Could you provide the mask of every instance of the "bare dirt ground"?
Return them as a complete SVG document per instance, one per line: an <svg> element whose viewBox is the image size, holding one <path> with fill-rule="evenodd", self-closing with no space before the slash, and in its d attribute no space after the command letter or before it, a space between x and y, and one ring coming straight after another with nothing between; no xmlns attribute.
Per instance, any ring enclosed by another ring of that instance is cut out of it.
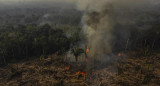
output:
<svg viewBox="0 0 160 86"><path fill-rule="evenodd" d="M62 63L60 59L56 59L57 57L56 55L52 55L47 58L42 60L36 59L28 61L24 61L16 63L11 63L6 66L0 67L0 86L160 86L160 55L155 55L147 57L132 55L131 52L128 56L127 53L122 59L123 55L122 55L116 58L120 58L119 60L115 61L109 65L96 69L88 70L85 69L85 64L75 64L77 63L72 64Z"/></svg>

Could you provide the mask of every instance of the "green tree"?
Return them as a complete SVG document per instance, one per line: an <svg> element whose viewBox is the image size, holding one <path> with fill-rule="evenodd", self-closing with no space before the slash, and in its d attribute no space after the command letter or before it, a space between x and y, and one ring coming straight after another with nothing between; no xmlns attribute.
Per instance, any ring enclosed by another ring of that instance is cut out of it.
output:
<svg viewBox="0 0 160 86"><path fill-rule="evenodd" d="M78 56L82 54L83 52L84 54L84 50L80 48L75 47L75 48L72 49L71 52L75 57L76 62L78 62Z"/></svg>

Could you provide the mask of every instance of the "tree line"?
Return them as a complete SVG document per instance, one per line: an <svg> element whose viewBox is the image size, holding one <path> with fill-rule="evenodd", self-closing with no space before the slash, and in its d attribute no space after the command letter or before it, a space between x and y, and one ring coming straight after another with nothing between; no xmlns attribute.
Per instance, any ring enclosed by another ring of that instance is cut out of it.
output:
<svg viewBox="0 0 160 86"><path fill-rule="evenodd" d="M74 32L77 34L73 34L69 37L67 37L67 36L63 30L63 29L56 28L52 27L48 24L41 25L41 26L33 24L29 24L25 25L21 25L8 27L5 29L0 29L0 59L1 63L8 62L12 60L20 60L25 58L34 57L42 55L46 55L51 54L57 52L60 54L64 53L62 52L67 52L70 48L72 46L77 42L80 40L79 34L76 32L79 32L80 29L76 29L78 30Z"/></svg>

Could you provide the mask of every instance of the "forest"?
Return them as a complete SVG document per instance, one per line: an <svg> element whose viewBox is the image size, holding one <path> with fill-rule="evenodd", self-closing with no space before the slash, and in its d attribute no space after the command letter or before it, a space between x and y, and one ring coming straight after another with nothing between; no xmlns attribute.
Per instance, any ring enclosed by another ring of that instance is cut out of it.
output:
<svg viewBox="0 0 160 86"><path fill-rule="evenodd" d="M43 56L51 54L62 51L65 52L69 51L70 47L80 40L79 34L76 34L81 30L79 26L80 22L81 12L77 11L74 11L74 9L58 9L55 7L50 8L50 7L47 9L46 7L45 9L39 8L32 9L30 8L12 8L14 9L9 8L5 10L1 10L0 37L0 49L1 63L7 62L13 60L21 60L27 58L39 56ZM46 8L49 13L45 13ZM72 12L72 16L70 15L68 15ZM28 12L30 14L25 14ZM64 13L66 14L64 16L63 12ZM73 16L73 15L77 15L75 16Z"/></svg>
<svg viewBox="0 0 160 86"><path fill-rule="evenodd" d="M160 44L160 14L159 10L160 8L159 4L155 4L150 3L146 5L147 1L138 2L130 3L131 1L122 0L122 2L117 1L110 3L104 1L108 0L103 0L99 2L95 0L86 2L81 4L79 0L78 7L70 0L60 3L51 2L41 3L41 1L32 3L20 2L18 4L13 3L13 5L0 3L0 86L159 86L160 84ZM87 5L85 9L83 8Z"/></svg>

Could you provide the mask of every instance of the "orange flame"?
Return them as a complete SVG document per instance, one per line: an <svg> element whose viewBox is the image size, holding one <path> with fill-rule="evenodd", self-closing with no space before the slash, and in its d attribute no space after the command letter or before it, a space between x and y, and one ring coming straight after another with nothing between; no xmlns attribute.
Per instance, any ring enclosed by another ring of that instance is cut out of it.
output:
<svg viewBox="0 0 160 86"><path fill-rule="evenodd" d="M83 77L85 74L84 72L81 73Z"/></svg>
<svg viewBox="0 0 160 86"><path fill-rule="evenodd" d="M76 71L76 75L80 75L85 76L85 73L83 72L78 71L77 73Z"/></svg>
<svg viewBox="0 0 160 86"><path fill-rule="evenodd" d="M119 58L121 55L121 53L118 53Z"/></svg>
<svg viewBox="0 0 160 86"><path fill-rule="evenodd" d="M90 52L89 51L88 44L86 47L86 53Z"/></svg>
<svg viewBox="0 0 160 86"><path fill-rule="evenodd" d="M78 71L77 73L76 71L76 75L80 74L80 71Z"/></svg>
<svg viewBox="0 0 160 86"><path fill-rule="evenodd" d="M70 69L70 66L69 66L65 69L68 70Z"/></svg>

